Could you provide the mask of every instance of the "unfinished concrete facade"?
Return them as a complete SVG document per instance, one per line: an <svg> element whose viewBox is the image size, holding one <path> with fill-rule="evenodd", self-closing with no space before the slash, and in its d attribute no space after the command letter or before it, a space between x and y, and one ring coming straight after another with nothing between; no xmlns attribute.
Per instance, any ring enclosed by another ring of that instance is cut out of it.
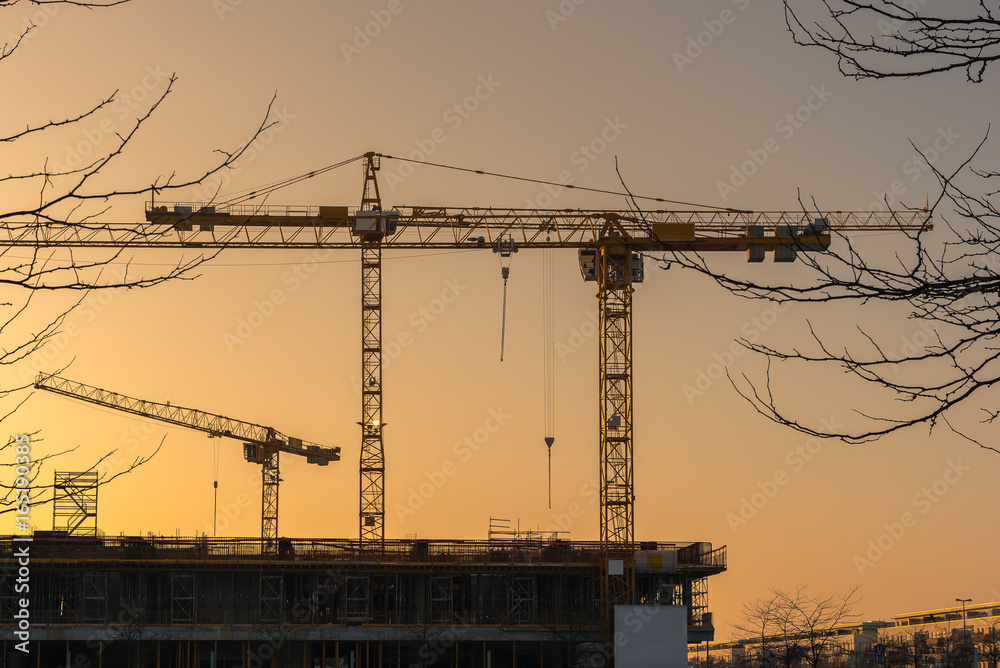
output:
<svg viewBox="0 0 1000 668"><path fill-rule="evenodd" d="M0 583L5 666L98 666L346 666L450 665L484 668L602 663L600 591L602 557L598 543L555 541L387 541L379 550L360 549L357 540L281 540L277 555L268 554L258 539L209 539L36 537L30 544L0 539L3 573ZM725 548L714 550L706 543L644 543L632 556L638 604L687 606L689 640L704 641L713 635L706 599L706 578L726 569ZM18 564L14 553L30 545L30 635L28 655L16 650L15 627L10 626L23 595L15 592Z"/></svg>

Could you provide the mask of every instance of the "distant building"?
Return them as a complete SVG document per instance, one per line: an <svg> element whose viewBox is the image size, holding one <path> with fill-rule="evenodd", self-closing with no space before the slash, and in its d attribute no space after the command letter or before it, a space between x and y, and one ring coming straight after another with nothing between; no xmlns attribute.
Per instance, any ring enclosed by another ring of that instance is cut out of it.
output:
<svg viewBox="0 0 1000 668"><path fill-rule="evenodd" d="M996 656L1000 653L1000 601L965 605L965 610L958 606L895 615L892 621L868 621L835 626L821 631L826 647L826 665L860 668L864 666L881 666L877 656L893 652L911 655L915 652L928 657L936 656L935 662L942 665L953 665L956 658L968 657L969 661L960 663L973 666L975 660L984 668L997 668ZM702 666L710 665L739 667L759 664L762 644L779 648L781 634L772 634L763 638L743 639L689 646L689 666ZM899 660L893 661L891 655L887 662L897 665ZM806 638L792 639L807 642Z"/></svg>
<svg viewBox="0 0 1000 668"><path fill-rule="evenodd" d="M880 630L895 628L891 622L883 621L867 621L850 624L844 624L818 630L818 641L812 644L824 644L831 665L840 665L842 659L848 662L851 654L859 654L868 650L878 642ZM712 665L746 666L758 665L762 645L771 645L778 651L780 634L772 634L763 638L745 639L703 644L699 646L689 645L689 666L706 666L706 655L710 655ZM809 640L804 635L792 640L807 644Z"/></svg>
<svg viewBox="0 0 1000 668"><path fill-rule="evenodd" d="M930 610L894 615L895 627L902 627L916 631L930 631L937 632L963 626L963 611L961 606ZM987 627L1000 622L1000 602L992 602L977 604L966 604L965 609L965 619L969 628Z"/></svg>

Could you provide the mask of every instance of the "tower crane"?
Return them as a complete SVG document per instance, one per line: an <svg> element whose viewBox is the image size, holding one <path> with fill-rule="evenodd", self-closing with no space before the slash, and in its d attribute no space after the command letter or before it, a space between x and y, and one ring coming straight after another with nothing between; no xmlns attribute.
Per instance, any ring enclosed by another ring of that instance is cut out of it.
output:
<svg viewBox="0 0 1000 668"><path fill-rule="evenodd" d="M634 604L633 397L632 302L633 284L643 281L643 252L746 252L747 262L763 262L769 252L775 262L793 262L799 252L824 251L830 247L832 231L914 231L930 228L927 211L885 212L759 212L732 210L605 210L450 207L417 206L384 209L376 178L384 155L370 152L337 165L361 161L365 173L360 209L346 206L279 206L247 203L270 192L264 189L225 203L148 203L145 223L53 225L13 224L0 228L0 245L46 247L217 249L221 248L348 249L361 253L362 305L362 419L360 533L362 546L376 550L384 539L381 337L381 253L383 249L546 249L576 249L584 281L596 282L599 318L599 385L598 430L600 473L600 541L603 549L602 608L607 616L616 604Z"/></svg>
<svg viewBox="0 0 1000 668"><path fill-rule="evenodd" d="M282 452L306 457L308 463L326 466L331 461L340 461L340 448L322 446L284 435L271 427L267 427L197 410L134 398L87 385L54 375L39 374L33 387L100 406L208 433L210 437L227 437L243 441L245 461L261 465L263 485L261 527L262 548L266 554L277 552L278 522L279 456Z"/></svg>

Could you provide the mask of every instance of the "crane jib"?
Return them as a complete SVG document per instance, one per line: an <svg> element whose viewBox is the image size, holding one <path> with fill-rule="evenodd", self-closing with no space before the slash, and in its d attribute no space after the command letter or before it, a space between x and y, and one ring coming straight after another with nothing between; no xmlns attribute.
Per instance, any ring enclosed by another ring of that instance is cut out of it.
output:
<svg viewBox="0 0 1000 668"><path fill-rule="evenodd" d="M225 207L187 203L158 203L147 210L145 223L39 224L32 222L9 222L0 228L0 245L45 247L276 248L360 248L363 241L377 239L384 248L493 248L498 239L511 238L518 248L593 248L613 238L640 251L745 251L755 246L771 252L776 246L804 244L804 250L826 249L830 233L860 231L918 231L932 229L928 211L883 212L839 212L645 211L640 218L632 211L489 208L405 207L383 211L353 209L348 207L266 206L240 205Z"/></svg>
<svg viewBox="0 0 1000 668"><path fill-rule="evenodd" d="M201 431L212 437L227 437L250 443L265 448L307 457L308 462L324 465L330 461L340 461L340 448L322 446L284 435L274 429L205 412L173 405L142 400L86 385L53 375L39 374L33 387L61 395L128 413Z"/></svg>

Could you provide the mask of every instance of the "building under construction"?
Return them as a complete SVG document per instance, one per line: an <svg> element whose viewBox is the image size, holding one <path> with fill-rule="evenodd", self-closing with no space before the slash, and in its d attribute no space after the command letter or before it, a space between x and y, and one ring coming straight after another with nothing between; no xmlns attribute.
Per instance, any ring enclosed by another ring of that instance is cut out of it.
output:
<svg viewBox="0 0 1000 668"><path fill-rule="evenodd" d="M344 667L450 665L471 667L603 665L601 585L603 556L599 543L541 539L472 541L387 540L380 550L360 549L358 540L280 539L276 555L259 539L51 536L38 533L30 543L9 537L1 541L3 578L0 582L5 666L129 666L198 667L267 666ZM726 552L707 543L650 543L624 558L633 558L636 602L648 606L669 606L686 611L689 642L703 642L713 637L712 617L707 608L707 578L726 569ZM25 594L16 594L18 551L28 545L30 554L30 653L16 652L15 615Z"/></svg>

